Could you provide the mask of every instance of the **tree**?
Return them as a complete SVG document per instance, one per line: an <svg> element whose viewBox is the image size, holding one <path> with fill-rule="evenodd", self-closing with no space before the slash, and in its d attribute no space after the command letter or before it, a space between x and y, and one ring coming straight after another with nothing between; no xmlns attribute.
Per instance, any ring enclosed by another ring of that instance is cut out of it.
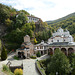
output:
<svg viewBox="0 0 75 75"><path fill-rule="evenodd" d="M36 53L37 57L40 57L41 55L39 51Z"/></svg>
<svg viewBox="0 0 75 75"><path fill-rule="evenodd" d="M31 27L30 23L26 23L26 24L23 25L25 26L22 26L21 30L25 32L25 34L30 36L31 38L33 36L32 25Z"/></svg>
<svg viewBox="0 0 75 75"><path fill-rule="evenodd" d="M32 27L33 32L35 29L35 24L33 20L30 24Z"/></svg>
<svg viewBox="0 0 75 75"><path fill-rule="evenodd" d="M8 9L7 10L7 6L0 4L0 21L1 23L5 23L5 21L10 15L10 13Z"/></svg>
<svg viewBox="0 0 75 75"><path fill-rule="evenodd" d="M25 13L23 12L22 12L18 14L16 18L16 20L21 20L23 25L26 23L27 23L28 18L27 17Z"/></svg>
<svg viewBox="0 0 75 75"><path fill-rule="evenodd" d="M49 39L52 35L51 30L48 31Z"/></svg>
<svg viewBox="0 0 75 75"><path fill-rule="evenodd" d="M37 41L35 37L34 42L36 45L37 43Z"/></svg>
<svg viewBox="0 0 75 75"><path fill-rule="evenodd" d="M72 72L71 71L72 75L75 75L75 54L74 53L68 56L68 57L70 61Z"/></svg>
<svg viewBox="0 0 75 75"><path fill-rule="evenodd" d="M49 75L51 73L55 73L55 75L57 71L59 75L65 75L71 71L71 70L70 66L69 61L64 53L58 49L56 49L55 54L52 56L51 61L48 65L48 67L47 65Z"/></svg>
<svg viewBox="0 0 75 75"><path fill-rule="evenodd" d="M6 52L4 45L1 53L1 60L6 60L7 56L7 50Z"/></svg>
<svg viewBox="0 0 75 75"><path fill-rule="evenodd" d="M12 22L9 18L5 20L5 24L8 26L10 26Z"/></svg>

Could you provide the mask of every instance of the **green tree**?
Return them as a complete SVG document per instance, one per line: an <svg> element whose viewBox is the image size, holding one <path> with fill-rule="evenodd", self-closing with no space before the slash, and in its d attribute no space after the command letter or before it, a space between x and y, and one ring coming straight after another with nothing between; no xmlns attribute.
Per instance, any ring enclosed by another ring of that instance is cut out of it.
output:
<svg viewBox="0 0 75 75"><path fill-rule="evenodd" d="M7 50L6 52L4 45L3 48L1 52L1 60L6 60L7 58Z"/></svg>
<svg viewBox="0 0 75 75"><path fill-rule="evenodd" d="M57 71L59 75L65 75L71 71L71 70L70 66L69 61L64 53L58 49L57 48L54 54L51 59L51 61L48 65L48 72L51 73L51 72L56 74Z"/></svg>
<svg viewBox="0 0 75 75"><path fill-rule="evenodd" d="M48 31L49 39L52 35L51 30Z"/></svg>
<svg viewBox="0 0 75 75"><path fill-rule="evenodd" d="M24 27L23 25L21 29L24 33L25 31L25 34L30 36L31 38L33 36L32 25L31 27L30 23L26 23L25 25L24 23Z"/></svg>
<svg viewBox="0 0 75 75"><path fill-rule="evenodd" d="M33 32L35 29L35 24L33 20L30 24L32 27Z"/></svg>
<svg viewBox="0 0 75 75"><path fill-rule="evenodd" d="M5 23L5 20L10 16L10 12L9 11L5 5L0 4L0 21L1 23Z"/></svg>
<svg viewBox="0 0 75 75"><path fill-rule="evenodd" d="M25 13L23 12L22 12L18 14L16 18L16 22L18 20L22 21L23 26L26 22L27 23L28 18L27 17Z"/></svg>

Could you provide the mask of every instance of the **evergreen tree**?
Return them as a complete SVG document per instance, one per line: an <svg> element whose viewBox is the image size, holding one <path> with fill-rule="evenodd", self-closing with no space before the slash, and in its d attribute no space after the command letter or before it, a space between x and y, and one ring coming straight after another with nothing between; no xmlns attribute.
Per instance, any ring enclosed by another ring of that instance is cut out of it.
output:
<svg viewBox="0 0 75 75"><path fill-rule="evenodd" d="M6 52L4 45L1 53L1 60L6 60L7 58L7 50Z"/></svg>

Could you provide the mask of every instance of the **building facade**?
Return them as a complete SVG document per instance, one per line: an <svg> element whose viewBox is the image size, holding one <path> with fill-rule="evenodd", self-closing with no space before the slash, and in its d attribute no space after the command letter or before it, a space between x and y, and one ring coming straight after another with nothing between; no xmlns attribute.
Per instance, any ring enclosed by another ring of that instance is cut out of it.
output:
<svg viewBox="0 0 75 75"><path fill-rule="evenodd" d="M30 38L29 35L27 35L24 37L24 41L21 45L21 48L18 48L16 51L17 56L21 58L28 58L32 55L34 54L34 45L30 42Z"/></svg>
<svg viewBox="0 0 75 75"><path fill-rule="evenodd" d="M53 33L51 38L48 39L48 43L51 44L49 43L60 42L73 42L73 37L71 36L69 31L67 30L65 31L61 28L60 28L56 31L58 32Z"/></svg>
<svg viewBox="0 0 75 75"><path fill-rule="evenodd" d="M27 16L28 20L28 23L33 21L34 23L38 23L40 20L40 18L32 16Z"/></svg>
<svg viewBox="0 0 75 75"><path fill-rule="evenodd" d="M47 54L47 45L49 45L42 40L41 43L34 45L35 54L38 52L40 52L41 55Z"/></svg>
<svg viewBox="0 0 75 75"><path fill-rule="evenodd" d="M70 34L68 30L64 31L62 30L64 29L60 28L57 30L58 31L52 34L53 36L47 40L49 41L45 43L42 39L41 43L34 45L30 42L30 38L27 34L24 38L24 41L21 46L21 48L17 49L16 52L17 56L21 58L28 58L32 55L37 54L35 53L40 52L41 56L42 55L46 54L53 55L57 47L58 48L63 52L66 54L64 55L68 55L72 53L75 53L75 42L73 42L73 38Z"/></svg>
<svg viewBox="0 0 75 75"><path fill-rule="evenodd" d="M60 28L56 31L58 32L53 33L51 38L49 38L47 43L45 43L43 42L44 43L40 42L42 43L37 44L33 47L35 47L35 52L38 52L39 51L41 55L45 54L49 54L50 55L54 54L54 53L56 49L57 48L58 48L66 54L64 55L68 55L72 53L75 53L75 42L73 42L73 37L71 36L69 31L67 30L65 31L61 28ZM41 48L42 45L42 50Z"/></svg>

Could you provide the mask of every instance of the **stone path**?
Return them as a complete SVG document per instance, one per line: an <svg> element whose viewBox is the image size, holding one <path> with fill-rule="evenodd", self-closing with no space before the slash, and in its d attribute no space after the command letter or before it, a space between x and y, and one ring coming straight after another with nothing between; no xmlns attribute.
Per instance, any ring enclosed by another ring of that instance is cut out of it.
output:
<svg viewBox="0 0 75 75"><path fill-rule="evenodd" d="M0 70L0 75L6 75L4 72L3 73L1 68Z"/></svg>
<svg viewBox="0 0 75 75"><path fill-rule="evenodd" d="M36 68L35 63L36 59L31 59L18 60L14 60L13 57L15 54L16 53L9 55L7 59L7 60L4 61L0 61L0 75L7 75L5 74L1 71L2 67L2 64L7 64L8 60L9 61L11 62L11 66L20 66L23 62L23 75L40 75ZM39 58L36 58L39 60L45 59L49 57L48 55L44 55Z"/></svg>
<svg viewBox="0 0 75 75"><path fill-rule="evenodd" d="M50 57L50 56L46 54L42 56L36 59L41 60L46 59Z"/></svg>
<svg viewBox="0 0 75 75"><path fill-rule="evenodd" d="M23 69L24 67L23 71L23 75L40 75L36 68L35 64L35 60L33 59L25 59L27 60L23 60Z"/></svg>

